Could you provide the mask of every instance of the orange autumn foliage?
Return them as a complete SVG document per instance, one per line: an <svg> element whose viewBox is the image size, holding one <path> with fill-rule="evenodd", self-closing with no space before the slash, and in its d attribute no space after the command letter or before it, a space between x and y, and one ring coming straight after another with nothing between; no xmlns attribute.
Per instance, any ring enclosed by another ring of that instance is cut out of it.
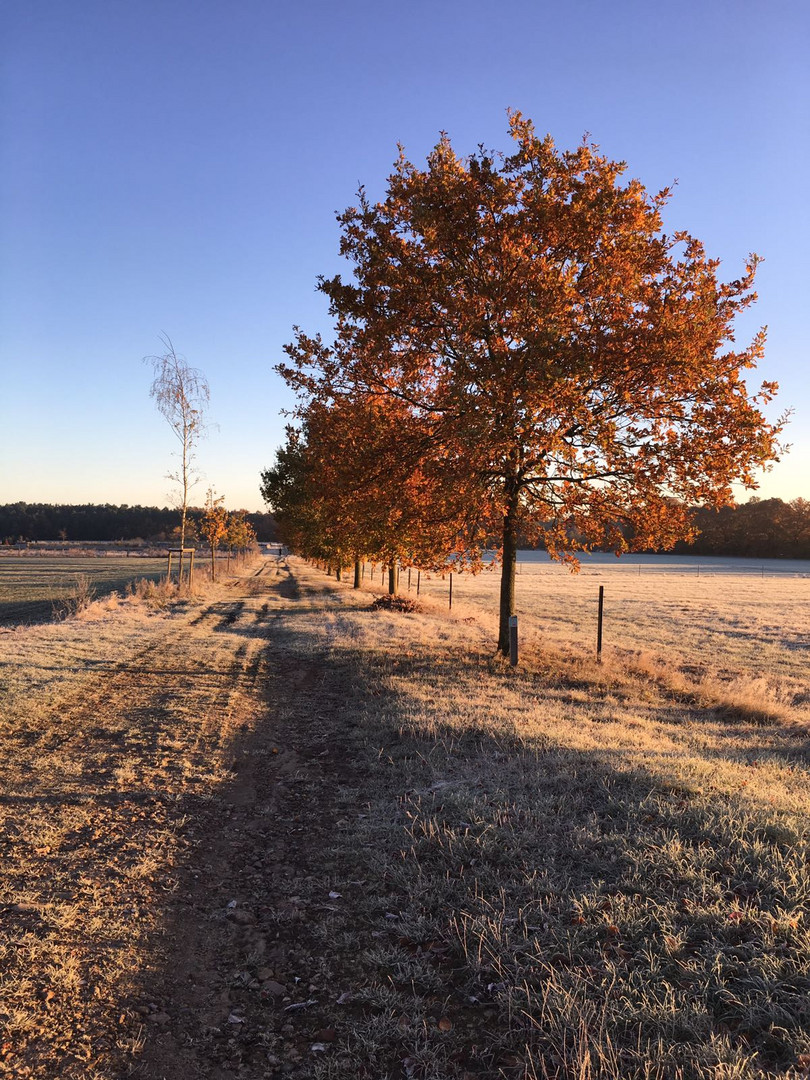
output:
<svg viewBox="0 0 810 1080"><path fill-rule="evenodd" d="M531 123L516 112L509 119L516 150L508 157L483 151L460 159L444 135L421 170L400 154L383 200L373 203L361 190L358 205L340 214L341 252L353 265L353 278L320 280L337 327L332 343L299 331L280 370L302 396L301 416L316 420L327 469L342 455L383 493L386 473L399 478L387 488L387 518L402 511L409 519L420 500L435 500L448 528L435 547L471 551L496 526L503 560L499 649L508 651L508 617L514 610L514 571L518 536L544 540L553 556L568 558L578 549L607 544L615 549L667 547L690 532L685 504L724 505L736 480L753 487L755 470L777 459L782 422L768 423L760 410L777 389L768 381L750 395L743 376L764 356L764 330L745 348L735 345L734 318L753 302L754 255L738 279L723 283L701 243L686 232L664 233L661 212L671 192L649 193L638 180L623 180L624 164L608 160L586 141L573 151L558 151L550 137L538 138ZM376 440L375 471L369 472L367 449ZM346 511L367 516L359 503ZM451 476L459 498L449 496ZM378 422L392 428L387 439Z"/></svg>
<svg viewBox="0 0 810 1080"><path fill-rule="evenodd" d="M288 429L288 444L278 455L276 468L263 473L263 493L274 510L278 524L287 542L301 553L340 566L353 560L368 559L390 566L411 565L441 570L450 556L470 566L478 565L481 543L471 543L464 519L476 503L468 489L446 470L429 467L434 463L421 454L418 420L398 402L382 395L338 398L327 406L313 399L301 413L301 430ZM284 482L292 470L295 479Z"/></svg>

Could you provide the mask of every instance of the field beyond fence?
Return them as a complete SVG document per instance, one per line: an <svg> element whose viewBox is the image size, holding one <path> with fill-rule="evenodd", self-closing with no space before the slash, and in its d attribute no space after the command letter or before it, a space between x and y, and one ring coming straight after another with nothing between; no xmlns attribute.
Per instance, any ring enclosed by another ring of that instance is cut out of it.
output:
<svg viewBox="0 0 810 1080"><path fill-rule="evenodd" d="M158 581L166 571L166 558L132 557L116 555L3 555L0 559L0 624L44 622L59 614L78 590L90 590L93 596L100 598L113 592L123 593L132 582L139 579Z"/></svg>

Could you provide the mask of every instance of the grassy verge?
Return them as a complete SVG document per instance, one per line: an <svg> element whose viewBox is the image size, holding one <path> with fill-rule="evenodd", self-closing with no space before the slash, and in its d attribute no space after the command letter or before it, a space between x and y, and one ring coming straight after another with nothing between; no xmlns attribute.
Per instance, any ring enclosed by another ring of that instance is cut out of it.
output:
<svg viewBox="0 0 810 1080"><path fill-rule="evenodd" d="M76 610L93 597L102 598L115 592L123 596L140 578L156 584L166 572L166 559L122 556L54 555L0 555L0 626L7 625L44 622Z"/></svg>
<svg viewBox="0 0 810 1080"><path fill-rule="evenodd" d="M342 969L344 1039L315 1066L315 1077L617 1077L704 1078L802 1075L810 1066L807 732L690 700L629 671L601 670L586 660L538 653L515 673L488 657L476 629L439 616L369 612L345 589L341 609L302 615L286 648L316 652L324 685L340 685L334 753L353 762L354 783L343 774L339 829L330 861L353 877L314 882L342 895L313 932L324 954L353 956L351 969Z"/></svg>

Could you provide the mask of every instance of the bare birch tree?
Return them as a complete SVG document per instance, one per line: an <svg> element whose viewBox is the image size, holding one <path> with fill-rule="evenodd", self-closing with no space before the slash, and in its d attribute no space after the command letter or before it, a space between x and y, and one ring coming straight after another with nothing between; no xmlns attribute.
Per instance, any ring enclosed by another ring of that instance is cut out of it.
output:
<svg viewBox="0 0 810 1080"><path fill-rule="evenodd" d="M169 335L162 335L161 340L166 350L163 354L145 357L145 361L152 365L154 372L150 393L160 414L164 417L180 443L180 449L177 453L178 468L166 476L179 487L178 501L181 512L180 547L185 548L189 491L200 479L194 468L196 445L205 430L204 414L210 399L210 390L206 377L201 371L190 366L183 356L177 354Z"/></svg>

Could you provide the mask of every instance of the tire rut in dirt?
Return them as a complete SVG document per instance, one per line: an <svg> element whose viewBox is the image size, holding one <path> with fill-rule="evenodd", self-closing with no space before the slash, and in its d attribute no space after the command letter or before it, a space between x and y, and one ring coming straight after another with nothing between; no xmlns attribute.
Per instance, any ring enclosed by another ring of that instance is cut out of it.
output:
<svg viewBox="0 0 810 1080"><path fill-rule="evenodd" d="M138 1043L144 1022L132 979L154 947L154 936L161 928L166 899L177 886L177 870L195 843L205 841L192 827L223 781L250 801L249 760L237 750L240 736L262 707L256 691L265 676L264 641L254 634L241 634L238 623L247 601L239 598L229 607L235 615L225 631L214 633L177 621L153 640L113 666L89 671L81 689L72 691L45 724L36 744L23 748L37 769L19 768L0 800L4 861L3 890L20 901L3 910L2 942L26 938L36 942L36 949L14 951L4 973L7 987L20 986L21 999L7 1002L26 1023L0 1052L0 1072L32 1077L51 1076L85 1080L92 1056L94 1076L124 1076L126 1047Z"/></svg>
<svg viewBox="0 0 810 1080"><path fill-rule="evenodd" d="M281 1049L288 1065L303 1063L318 1032L331 1039L329 1014L315 1007L299 1008L323 974L316 959L320 945L308 926L305 902L298 896L302 883L322 874L334 832L334 786L347 776L347 766L330 776L323 754L338 762L349 760L351 754L341 755L324 715L340 695L339 684L325 688L320 660L276 655L258 678L269 685L270 701L306 702L303 715L296 709L284 720L273 709L274 721L245 736L238 750L234 781L209 808L200 807L195 827L207 838L189 867L181 888L187 890L168 936L177 946L165 959L165 983L148 991L171 1013L172 1022L154 1033L139 1072L147 1080L163 1077L240 1075L249 1080L274 1076L274 1047ZM324 912L329 908L328 887L321 898Z"/></svg>

